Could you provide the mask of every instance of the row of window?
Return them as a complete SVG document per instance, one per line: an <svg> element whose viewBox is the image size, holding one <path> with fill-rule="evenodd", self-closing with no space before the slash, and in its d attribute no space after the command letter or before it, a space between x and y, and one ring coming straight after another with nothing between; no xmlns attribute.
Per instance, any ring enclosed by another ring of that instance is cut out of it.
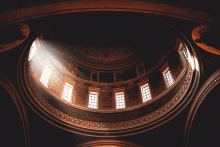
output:
<svg viewBox="0 0 220 147"><path fill-rule="evenodd" d="M51 75L52 73L48 66L46 64L45 66L41 76L40 81L45 87L48 87L48 83ZM116 94L115 92L116 105L116 109L121 109L125 108L125 99L124 92L117 92ZM140 87L143 101L144 102L151 100L152 98L149 85L148 83ZM62 98L70 102L71 100L71 96L73 89L73 85L70 84L66 82L64 86L63 95L62 93ZM92 92L92 90L89 94L89 98L88 107L90 108L97 109L98 97L98 93L96 92ZM169 68L166 68L163 73L165 81L166 81L167 87L170 87L174 82L174 81L173 77Z"/></svg>
<svg viewBox="0 0 220 147"><path fill-rule="evenodd" d="M41 76L40 81L44 86L48 87L48 83L52 72L50 69L46 64L45 66ZM149 85L147 82L146 84L140 87L142 96L143 103L144 102L151 100L152 98ZM116 94L115 92L116 105L116 109L121 109L125 108L125 99L124 92L117 92ZM89 97L88 108L97 109L98 101L98 93L96 92L91 91L89 94ZM73 85L70 84L66 82L64 86L63 95L62 93L62 98L70 102L71 100L71 96L73 89ZM163 72L163 74L167 87L169 87L174 83L174 79L170 70L168 66ZM35 42L34 42L31 48L28 60L31 60L35 51L36 51L36 47ZM184 56L186 59L187 61L188 57L187 50L184 48L182 48L181 51Z"/></svg>

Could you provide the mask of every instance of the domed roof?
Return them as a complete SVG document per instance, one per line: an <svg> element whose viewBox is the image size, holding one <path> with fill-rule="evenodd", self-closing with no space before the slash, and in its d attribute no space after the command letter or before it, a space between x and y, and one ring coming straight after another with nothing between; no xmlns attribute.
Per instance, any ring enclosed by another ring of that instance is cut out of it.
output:
<svg viewBox="0 0 220 147"><path fill-rule="evenodd" d="M141 14L127 13L119 12L121 13L109 12L92 12L88 13L82 13L74 14L63 16L53 22L49 25L51 36L47 38L54 43L59 43L62 47L65 43L67 47L70 54L72 52L72 57L77 60L83 62L87 65L93 66L92 68L104 68L101 70L109 70L120 69L123 66L129 63L132 65L132 62L145 58L146 62L151 62L151 64L155 66L158 62L157 55L158 50L162 49L162 54L166 55L171 47L172 42L175 38L175 31L164 23L150 16L142 15ZM115 68L119 66L120 68Z"/></svg>
<svg viewBox="0 0 220 147"><path fill-rule="evenodd" d="M193 80L194 61L193 54L186 41L171 27L161 21L156 19L151 16L134 13L126 13L118 12L116 16L114 12L88 12L68 15L63 15L55 20L37 35L33 43L29 44L30 52L26 52L23 70L29 98L34 100L40 106L39 110L51 116L57 122L65 122L68 130L80 131L84 134L103 136L110 134L109 136L124 136L129 132L130 134L137 133L140 128L144 127L149 128L155 126L154 122L158 119L164 120L171 113L172 109L177 106L182 106L189 88Z"/></svg>

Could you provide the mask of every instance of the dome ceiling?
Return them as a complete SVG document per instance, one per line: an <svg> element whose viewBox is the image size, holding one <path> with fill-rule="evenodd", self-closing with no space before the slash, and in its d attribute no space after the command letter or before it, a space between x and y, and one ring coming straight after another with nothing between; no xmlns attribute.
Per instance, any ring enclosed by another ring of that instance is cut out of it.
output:
<svg viewBox="0 0 220 147"><path fill-rule="evenodd" d="M80 59L89 64L96 66L95 64L100 64L99 67L103 67L114 66L114 62L120 62L116 65L128 64L128 61L133 62L139 59L143 61L143 58L148 59L154 66L158 63L157 54L158 50L162 49L162 54L166 55L171 46L172 40L174 37L174 32L171 28L161 21L151 17L147 17L140 14L107 12L90 12L89 15L85 13L74 14L63 16L56 20L50 24L50 37L48 34L48 38L44 39L53 40L54 43L65 44L69 51L75 59Z"/></svg>
<svg viewBox="0 0 220 147"><path fill-rule="evenodd" d="M147 128L153 126L155 120L161 118L161 123L171 112L170 110L177 106L182 106L191 84L194 79L192 76L194 67L192 52L183 38L169 26L161 21L145 15L130 13L125 14L120 12L93 12L91 13L81 13L69 15L62 15L37 34L35 39L26 47L31 50L25 52L26 59L19 63L23 79L21 83L26 83L28 97L35 100L40 106L42 112L46 111L56 119L63 121L73 127L75 131L82 128L82 134L89 134L93 135L94 131L99 136L123 136L126 131L132 134L139 130L143 126Z"/></svg>

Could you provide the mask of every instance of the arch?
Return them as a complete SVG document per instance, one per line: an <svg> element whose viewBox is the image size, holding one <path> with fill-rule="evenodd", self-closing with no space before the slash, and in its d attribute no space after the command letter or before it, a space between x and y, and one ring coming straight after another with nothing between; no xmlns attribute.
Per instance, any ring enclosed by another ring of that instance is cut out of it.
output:
<svg viewBox="0 0 220 147"><path fill-rule="evenodd" d="M192 123L196 113L203 100L204 100L206 96L214 87L220 83L220 69L219 69L213 73L202 86L199 91L195 97L194 101L193 101L188 114L187 119L185 126L183 141L183 146L185 147L187 146L189 134Z"/></svg>
<svg viewBox="0 0 220 147"><path fill-rule="evenodd" d="M122 0L124 1L112 1L108 0L98 1L82 1L74 1L62 2L50 3L42 5L39 5L8 11L0 14L0 19L1 17L0 24L15 23L30 19L59 14L79 12L98 11L122 11L131 12L146 13L159 15L168 16L201 23L217 23L220 21L215 20L213 16L207 13L198 11L192 9L176 6L165 4L152 2L134 1Z"/></svg>
<svg viewBox="0 0 220 147"><path fill-rule="evenodd" d="M30 143L29 128L27 116L25 108L20 96L19 95L17 91L9 79L5 76L3 72L0 71L0 83L7 91L11 96L16 105L18 110L20 114L21 119L23 124L23 126L25 137L26 147L30 147Z"/></svg>

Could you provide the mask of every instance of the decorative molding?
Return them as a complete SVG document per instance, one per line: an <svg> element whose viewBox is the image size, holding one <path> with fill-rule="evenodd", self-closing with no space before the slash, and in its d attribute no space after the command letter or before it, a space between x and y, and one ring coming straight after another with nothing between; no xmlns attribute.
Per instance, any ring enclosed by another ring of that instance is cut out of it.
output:
<svg viewBox="0 0 220 147"><path fill-rule="evenodd" d="M30 140L29 127L28 120L25 108L20 96L19 95L16 89L9 79L5 76L3 72L0 71L0 83L8 92L11 96L16 105L18 110L20 114L20 115L23 125L24 132L25 138L26 147L30 147Z"/></svg>
<svg viewBox="0 0 220 147"><path fill-rule="evenodd" d="M185 68L189 77L184 79L185 80L182 86L177 94L180 94L174 96L173 99L160 109L146 116L136 119L130 121L111 123L100 123L82 120L67 115L51 106L40 96L38 98L33 96L39 94L36 90L34 94L30 89L30 80L27 76L28 66L26 66L29 47L29 45L27 45L22 53L19 60L18 71L18 75L19 87L24 98L30 107L39 115L44 119L50 123L62 129L75 133L88 136L103 137L113 137L126 136L144 132L159 126L165 123L174 117L185 108L188 103L191 99L193 92L189 88L190 86L193 90L195 86L199 79L198 74L194 69L192 71L191 66ZM34 39L34 38L28 43L30 44ZM166 91L170 91L171 87ZM194 52L193 50L193 54L197 54ZM109 126L103 126L107 124ZM169 110L174 109L171 111ZM102 128L105 127L105 129Z"/></svg>
<svg viewBox="0 0 220 147"><path fill-rule="evenodd" d="M129 110L130 111L136 109L137 109L144 106L149 104L159 99L168 93L176 86L186 73L189 67L190 68L191 68L189 63L187 61L187 63L182 71L173 84L164 91L149 101L144 103L138 104L140 105L135 105L131 107L123 109L102 110L96 109L91 109L84 106L78 105L76 105L72 103L70 103L64 100L59 96L54 93L51 89L45 88L43 85L42 88L46 91L51 95L60 101L61 101L66 104L76 108L88 111L98 112L107 113L111 113L127 111ZM115 90L120 92L121 91L125 91L126 88L132 86L130 87L134 87L131 85L135 84L134 82L123 85L109 87L112 88L114 92ZM75 79L73 79L73 83L74 81L77 85L77 83L83 86L83 85L87 87L91 87L98 89L102 88L106 88L106 86L101 86L103 87L96 85L89 85L82 82L78 81ZM28 68L30 67L31 69L31 71L35 71L33 67L32 69L29 65L28 62L25 62L25 67L27 71L29 71ZM39 80L33 76L31 77L34 77L37 83L41 85L42 85L40 81L39 83ZM33 73L29 73L32 75L33 75ZM149 85L151 85L150 82ZM138 82L140 79L137 81Z"/></svg>
<svg viewBox="0 0 220 147"><path fill-rule="evenodd" d="M186 77L182 86L175 96L174 96L172 100L162 107L156 111L146 116L136 119L128 121L111 123L104 123L88 121L76 118L68 115L64 113L53 107L48 103L42 97L37 91L34 87L31 80L30 74L28 74L28 68L29 67L25 66L25 77L27 81L28 87L30 88L30 92L32 93L34 97L33 97L40 106L46 111L55 117L67 123L78 127L95 130L103 130L107 131L116 130L120 130L137 127L140 126L145 125L157 119L162 116L168 112L177 105L179 101L183 98L189 87L192 79L192 72L193 74L191 67L189 66Z"/></svg>
<svg viewBox="0 0 220 147"><path fill-rule="evenodd" d="M86 1L74 1L56 2L52 3L44 4L44 7L39 7L40 3L33 6L7 11L0 14L0 19L1 17L0 23L1 25L15 23L31 19L59 14L74 13L78 12L99 11L118 11L133 12L159 15L172 17L200 23L219 23L219 20L215 19L213 15L202 12L187 8L168 4L164 4L156 2L133 1L113 1L106 0L102 1L92 1L94 2Z"/></svg>
<svg viewBox="0 0 220 147"><path fill-rule="evenodd" d="M198 109L202 102L205 98L208 93L217 85L220 83L220 69L219 69L211 75L202 86L195 97L193 102L191 106L188 114L187 119L185 126L183 141L183 143L184 147L187 147L188 141L188 139L192 123Z"/></svg>

